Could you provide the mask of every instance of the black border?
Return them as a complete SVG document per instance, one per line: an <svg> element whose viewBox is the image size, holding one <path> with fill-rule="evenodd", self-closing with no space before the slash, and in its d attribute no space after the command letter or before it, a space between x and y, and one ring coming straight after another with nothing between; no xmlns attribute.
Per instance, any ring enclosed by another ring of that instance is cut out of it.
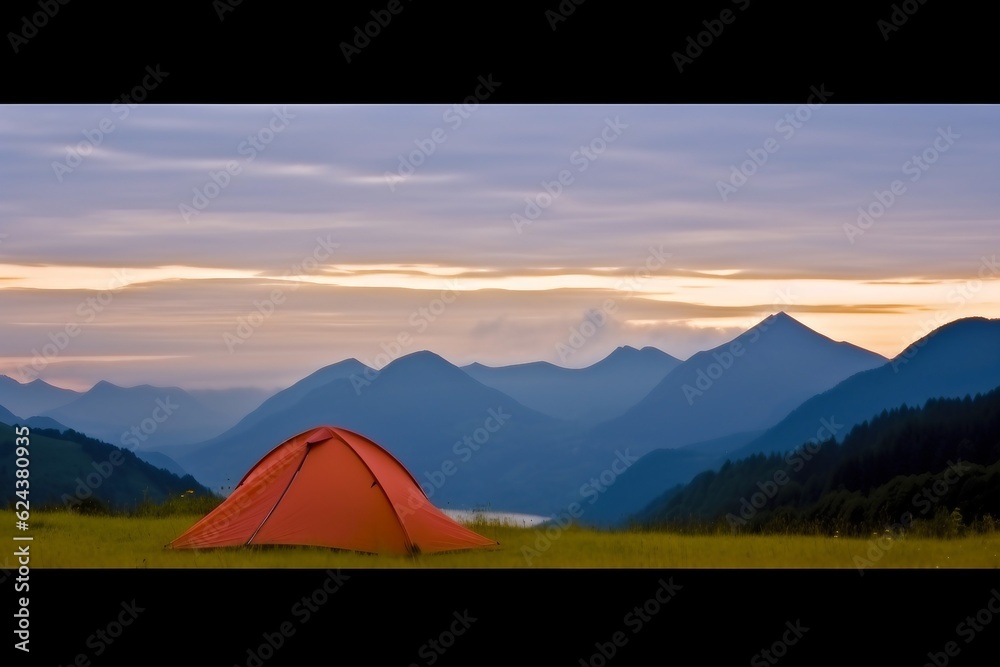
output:
<svg viewBox="0 0 1000 667"><path fill-rule="evenodd" d="M263 664L309 664L320 658L337 663L428 665L430 652L422 647L467 614L468 628L433 664L446 665L489 664L580 665L580 659L599 665L592 657L620 631L625 640L609 664L746 664L796 626L804 630L780 664L923 664L953 640L964 665L980 664L1000 646L1000 614L971 638L957 626L992 603L1000 606L1000 581L994 572L957 570L832 570L319 570L118 570L34 570L31 576L33 629L31 664L68 665L82 652L94 665L143 664L247 665L250 655L287 622L294 631ZM107 626L131 607L135 617L116 641L105 642L94 634ZM314 608L306 618L302 596L314 597ZM635 607L647 607L646 618L636 614ZM27 664L20 654L12 664Z"/></svg>
<svg viewBox="0 0 1000 667"><path fill-rule="evenodd" d="M454 102L469 96L478 76L491 74L503 84L491 103L644 102L677 103L801 102L813 85L823 84L836 93L836 103L997 102L998 88L991 84L994 28L973 5L919 0L884 1L853 9L834 3L778 3L759 0L722 0L696 5L678 2L653 11L647 4L596 0L550 0L534 3L472 7L465 3L398 0L400 9L348 63L340 46L388 6L390 0L331 4L318 16L309 6L256 0L222 0L138 5L120 0L95 5L74 0L16 0L0 6L0 69L3 73L0 102L109 102L138 84L146 67L159 65L172 76L147 101L161 103L248 102L345 103ZM15 54L8 33L25 30L23 20L38 13L41 2L60 9ZM695 57L679 71L673 55L690 48ZM687 38L706 44L700 56ZM219 6L234 2L239 4L220 15ZM731 11L730 24L713 23ZM568 17L553 21L561 6Z"/></svg>

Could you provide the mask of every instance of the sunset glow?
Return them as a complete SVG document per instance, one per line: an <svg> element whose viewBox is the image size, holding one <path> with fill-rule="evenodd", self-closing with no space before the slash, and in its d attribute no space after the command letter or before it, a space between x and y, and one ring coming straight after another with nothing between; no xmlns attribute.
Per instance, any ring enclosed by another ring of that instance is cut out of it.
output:
<svg viewBox="0 0 1000 667"><path fill-rule="evenodd" d="M101 106L6 107L0 113L0 308L0 372L13 376L69 325L80 327L71 344L46 360L37 376L63 386L88 386L101 379L204 387L279 386L343 358L371 359L402 333L411 335L406 353L429 348L457 364L558 361L555 349L583 319L606 310L600 331L569 363L575 367L594 363L620 345L654 346L681 358L725 341L781 309L821 333L891 357L936 326L967 316L1000 317L998 193L992 178L1000 165L1000 112L989 106L824 106L762 165L744 169L749 151L762 144L789 109L783 106L483 106L427 155L420 155L421 140L442 124L443 106L313 106L284 108L290 125L250 157L242 143L270 121L274 106L142 106L95 147L83 135L110 113ZM223 338L253 315L259 322L236 350L227 349ZM623 129L598 152L585 150L610 122ZM932 149L938 153L929 167L912 175L909 160Z"/></svg>

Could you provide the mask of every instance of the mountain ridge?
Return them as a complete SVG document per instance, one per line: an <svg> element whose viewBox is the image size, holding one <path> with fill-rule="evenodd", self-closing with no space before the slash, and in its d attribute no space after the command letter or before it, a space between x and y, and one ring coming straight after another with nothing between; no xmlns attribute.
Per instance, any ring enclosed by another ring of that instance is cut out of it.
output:
<svg viewBox="0 0 1000 667"><path fill-rule="evenodd" d="M465 366L461 369L480 382L506 393L523 404L551 416L567 420L579 420L593 425L619 415L644 396L652 387L681 363L678 359L657 348L647 346L640 350L630 346L620 346L598 362L584 368L567 368L543 361L493 367L476 363Z"/></svg>
<svg viewBox="0 0 1000 667"><path fill-rule="evenodd" d="M885 364L888 359L849 343L839 343L811 329L783 312L770 316L726 343L694 355L674 369L640 401L622 415L596 428L594 435L623 442L627 440L642 453L661 447L678 447L735 433L761 430L773 425L803 401L857 372Z"/></svg>
<svg viewBox="0 0 1000 667"><path fill-rule="evenodd" d="M933 398L946 398L988 391L1000 384L1000 319L972 317L958 319L928 333L884 365L853 375L834 386L809 398L736 454L743 455L757 452L782 451L795 446L815 433L822 419L834 418L846 428L838 433L841 439L852 426L885 409L891 409L903 404L920 405Z"/></svg>

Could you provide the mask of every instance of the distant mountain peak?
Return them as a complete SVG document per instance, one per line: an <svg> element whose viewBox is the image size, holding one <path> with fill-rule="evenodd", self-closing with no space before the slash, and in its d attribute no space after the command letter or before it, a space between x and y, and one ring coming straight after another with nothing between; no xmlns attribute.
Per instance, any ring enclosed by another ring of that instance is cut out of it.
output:
<svg viewBox="0 0 1000 667"><path fill-rule="evenodd" d="M101 380L94 384L90 391L99 390L114 390L121 389L123 388L106 380Z"/></svg>
<svg viewBox="0 0 1000 667"><path fill-rule="evenodd" d="M930 333L942 333L953 330L964 329L970 329L973 327L984 327L998 320L992 320L988 318L980 316L972 316L961 318L945 324Z"/></svg>
<svg viewBox="0 0 1000 667"><path fill-rule="evenodd" d="M325 366L310 374L307 378L321 378L332 375L336 376L341 374L345 371L360 372L367 368L362 362L352 357Z"/></svg>
<svg viewBox="0 0 1000 667"><path fill-rule="evenodd" d="M638 349L632 346L628 345L619 346L608 355L608 358L613 357L622 357L631 356L638 353L640 351Z"/></svg>
<svg viewBox="0 0 1000 667"><path fill-rule="evenodd" d="M775 331L787 333L789 335L805 335L832 341L833 339L813 329L799 320L793 317L784 311L779 311L769 315L741 335L748 335L755 331L765 332Z"/></svg>
<svg viewBox="0 0 1000 667"><path fill-rule="evenodd" d="M449 363L439 355L429 350L419 350L400 357L391 362L393 364L397 364L405 361L409 363L420 361L440 361L445 363Z"/></svg>
<svg viewBox="0 0 1000 667"><path fill-rule="evenodd" d="M188 393L176 386L156 386L148 384L144 384L127 387L118 385L106 380L101 380L85 393L85 395L102 397L112 395L126 394L137 395L147 394L166 391L178 393Z"/></svg>
<svg viewBox="0 0 1000 667"><path fill-rule="evenodd" d="M766 338L781 346L792 344L818 345L831 343L843 349L851 349L875 359L888 360L883 356L849 342L835 340L826 335L815 330L783 311L779 311L762 320L756 325L736 338L744 343Z"/></svg>
<svg viewBox="0 0 1000 667"><path fill-rule="evenodd" d="M997 325L1000 319L991 319L979 316L971 316L949 322L927 333L910 344L895 357L893 361L901 361L905 364L905 360L914 356L914 350L925 348L933 350L939 349L943 350L957 345L970 344L975 345L990 344L997 339Z"/></svg>
<svg viewBox="0 0 1000 667"><path fill-rule="evenodd" d="M12 377L5 374L0 374L0 382L6 383L10 385L15 385L23 387L32 386L46 385L51 387L53 385L49 385L40 379L36 379L30 382L22 382Z"/></svg>
<svg viewBox="0 0 1000 667"><path fill-rule="evenodd" d="M438 354L427 350L421 350L400 357L394 360L381 369L381 372L388 372L392 374L403 372L425 371L434 369L453 368L459 372L463 372Z"/></svg>
<svg viewBox="0 0 1000 667"><path fill-rule="evenodd" d="M612 360L650 359L654 357L660 358L665 360L676 359L667 353L653 346L645 346L640 349L629 345L626 345L618 347L606 357L600 363Z"/></svg>
<svg viewBox="0 0 1000 667"><path fill-rule="evenodd" d="M831 415L848 428L884 411L903 405L922 405L931 398L954 398L992 390L1000 385L1000 320L990 320L980 317L968 317L944 324L911 344L887 363L852 375L829 389L803 402L757 439L746 446L740 453L763 451L783 451L798 445L815 434L817 421Z"/></svg>
<svg viewBox="0 0 1000 667"><path fill-rule="evenodd" d="M779 311L764 319L769 322L773 326L777 325L784 326L791 326L800 327L812 331L812 329L784 311Z"/></svg>
<svg viewBox="0 0 1000 667"><path fill-rule="evenodd" d="M321 370L358 365L364 365L358 359L354 357L350 357L328 365L322 368Z"/></svg>

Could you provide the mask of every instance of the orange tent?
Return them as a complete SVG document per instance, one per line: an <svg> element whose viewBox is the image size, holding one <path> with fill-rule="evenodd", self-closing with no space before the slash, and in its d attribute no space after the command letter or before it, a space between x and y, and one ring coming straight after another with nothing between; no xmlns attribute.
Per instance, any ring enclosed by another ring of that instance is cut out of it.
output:
<svg viewBox="0 0 1000 667"><path fill-rule="evenodd" d="M269 544L320 546L365 552L401 554L430 553L498 545L499 544L460 525L433 506L416 481L398 460L376 443L346 429L323 426L304 432L280 444L254 465L224 502L168 545L172 548L201 548Z"/></svg>

